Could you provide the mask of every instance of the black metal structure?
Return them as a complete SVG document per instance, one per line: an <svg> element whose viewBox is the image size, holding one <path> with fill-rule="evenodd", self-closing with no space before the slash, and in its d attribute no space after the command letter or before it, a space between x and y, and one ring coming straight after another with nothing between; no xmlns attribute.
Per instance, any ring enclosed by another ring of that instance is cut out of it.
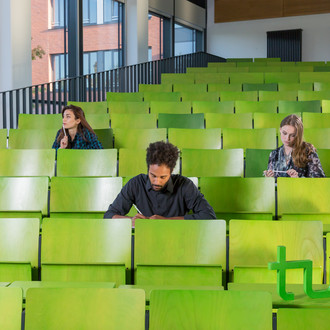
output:
<svg viewBox="0 0 330 330"><path fill-rule="evenodd" d="M51 114L60 113L63 106L66 105L68 100L75 101L106 101L106 92L137 92L139 84L157 84L161 83L161 73L185 73L187 67L206 67L208 62L225 62L225 59L214 55L202 52L178 56L150 62L133 65L87 75L83 75L43 84L18 89L9 91L0 92L0 113L3 123L3 128L16 128L18 120L18 113L41 114ZM73 99L71 95L77 96Z"/></svg>
<svg viewBox="0 0 330 330"><path fill-rule="evenodd" d="M297 29L293 30L271 31L267 32L267 58L281 58L281 61L301 61L302 57L302 29Z"/></svg>

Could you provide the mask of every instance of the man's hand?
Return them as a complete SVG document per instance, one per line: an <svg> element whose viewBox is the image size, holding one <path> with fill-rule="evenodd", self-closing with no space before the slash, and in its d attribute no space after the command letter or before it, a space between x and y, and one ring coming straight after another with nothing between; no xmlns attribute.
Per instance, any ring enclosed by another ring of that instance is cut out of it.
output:
<svg viewBox="0 0 330 330"><path fill-rule="evenodd" d="M168 218L158 215L154 215L149 218L150 219L168 219Z"/></svg>
<svg viewBox="0 0 330 330"><path fill-rule="evenodd" d="M138 219L147 219L149 218L143 215L144 214L137 213L132 219L132 227L135 228L135 220Z"/></svg>
<svg viewBox="0 0 330 330"><path fill-rule="evenodd" d="M60 149L64 149L67 148L68 144L68 138L69 137L65 136L61 139L60 144Z"/></svg>

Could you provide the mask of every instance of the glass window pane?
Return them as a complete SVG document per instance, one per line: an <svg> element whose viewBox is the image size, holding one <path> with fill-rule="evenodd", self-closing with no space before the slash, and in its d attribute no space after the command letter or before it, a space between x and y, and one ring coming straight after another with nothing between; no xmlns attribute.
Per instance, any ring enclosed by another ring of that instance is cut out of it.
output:
<svg viewBox="0 0 330 330"><path fill-rule="evenodd" d="M148 34L148 43L149 47L148 52L148 57L149 61L154 60L158 60L163 58L163 19L160 17L156 15L149 13Z"/></svg>
<svg viewBox="0 0 330 330"><path fill-rule="evenodd" d="M196 31L178 24L175 24L175 56L192 53L196 52Z"/></svg>

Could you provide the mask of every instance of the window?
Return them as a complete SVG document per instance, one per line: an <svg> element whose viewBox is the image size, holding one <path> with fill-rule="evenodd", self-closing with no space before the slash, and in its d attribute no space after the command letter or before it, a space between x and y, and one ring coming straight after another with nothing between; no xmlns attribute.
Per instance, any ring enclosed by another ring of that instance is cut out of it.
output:
<svg viewBox="0 0 330 330"><path fill-rule="evenodd" d="M52 28L63 28L64 26L64 9L65 1L63 0L51 0L52 17L52 21L51 24Z"/></svg>
<svg viewBox="0 0 330 330"><path fill-rule="evenodd" d="M68 69L65 63L65 55L63 54L53 54L55 55L51 55L52 69L52 77L53 81L64 79L67 75ZM66 62L67 60L67 54L66 56ZM66 70L66 75L65 73Z"/></svg>
<svg viewBox="0 0 330 330"><path fill-rule="evenodd" d="M103 19L104 23L109 23L118 21L119 13L119 9L118 2L111 0L104 0L103 5Z"/></svg>
<svg viewBox="0 0 330 330"><path fill-rule="evenodd" d="M119 56L118 55L119 52L117 48L116 50L105 50L101 51L89 52L84 53L84 74L90 74L98 72L110 70L115 68L118 67L119 62L118 61Z"/></svg>
<svg viewBox="0 0 330 330"><path fill-rule="evenodd" d="M97 23L97 0L83 0L83 23L84 25L95 24Z"/></svg>
<svg viewBox="0 0 330 330"><path fill-rule="evenodd" d="M188 28L178 24L175 24L175 56L187 54L196 52L196 30Z"/></svg>
<svg viewBox="0 0 330 330"><path fill-rule="evenodd" d="M158 60L163 58L163 18L154 14L149 13L148 30L148 43L149 47L148 52L148 59L149 61L154 60Z"/></svg>

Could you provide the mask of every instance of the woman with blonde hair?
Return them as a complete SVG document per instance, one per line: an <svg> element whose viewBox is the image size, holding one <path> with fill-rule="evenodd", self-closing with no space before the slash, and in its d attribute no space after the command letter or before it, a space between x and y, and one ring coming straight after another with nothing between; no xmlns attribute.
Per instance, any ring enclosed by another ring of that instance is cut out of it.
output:
<svg viewBox="0 0 330 330"><path fill-rule="evenodd" d="M58 131L54 142L52 148L57 149L103 149L102 144L99 142L97 137L93 130L86 120L85 115L83 111L79 106L69 105L62 108L63 127Z"/></svg>
<svg viewBox="0 0 330 330"><path fill-rule="evenodd" d="M283 119L280 125L280 135L283 145L280 147L272 151L269 158L268 168L263 174L267 177L325 177L325 175L318 157L316 150L312 144L303 141L303 125L301 120L297 115L292 114Z"/></svg>

